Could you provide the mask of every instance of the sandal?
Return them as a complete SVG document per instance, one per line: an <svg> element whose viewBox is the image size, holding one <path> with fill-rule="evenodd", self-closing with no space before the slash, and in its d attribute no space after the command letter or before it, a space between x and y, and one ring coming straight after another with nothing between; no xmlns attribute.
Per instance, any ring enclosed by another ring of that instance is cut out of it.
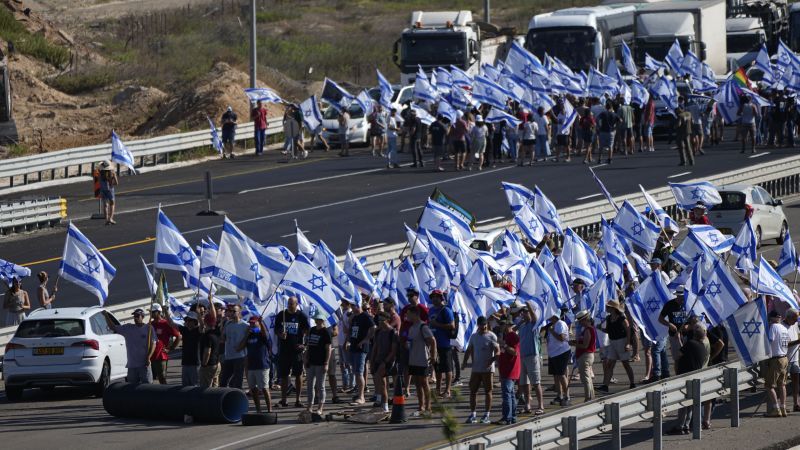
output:
<svg viewBox="0 0 800 450"><path fill-rule="evenodd" d="M544 409L540 408L537 408L537 409L533 411L533 413L535 416L542 415L545 413Z"/></svg>

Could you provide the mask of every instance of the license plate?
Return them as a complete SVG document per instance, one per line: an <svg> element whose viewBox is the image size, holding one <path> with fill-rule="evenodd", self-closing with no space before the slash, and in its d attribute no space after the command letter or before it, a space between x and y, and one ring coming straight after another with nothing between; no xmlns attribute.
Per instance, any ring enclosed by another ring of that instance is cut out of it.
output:
<svg viewBox="0 0 800 450"><path fill-rule="evenodd" d="M39 347L33 349L33 355L36 356L64 355L64 347Z"/></svg>

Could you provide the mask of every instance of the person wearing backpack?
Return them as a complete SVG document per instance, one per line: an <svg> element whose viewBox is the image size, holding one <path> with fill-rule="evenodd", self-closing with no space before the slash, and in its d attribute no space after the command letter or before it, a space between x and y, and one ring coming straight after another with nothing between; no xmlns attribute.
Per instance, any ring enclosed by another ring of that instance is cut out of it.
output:
<svg viewBox="0 0 800 450"><path fill-rule="evenodd" d="M429 297L434 305L429 312L430 323L436 342L436 347L438 356L438 360L436 366L436 393L442 398L450 398L452 381L453 364L451 339L456 338L458 333L457 323L452 309L445 304L443 292L437 289L431 292ZM442 377L445 381L445 388L442 393L441 387Z"/></svg>

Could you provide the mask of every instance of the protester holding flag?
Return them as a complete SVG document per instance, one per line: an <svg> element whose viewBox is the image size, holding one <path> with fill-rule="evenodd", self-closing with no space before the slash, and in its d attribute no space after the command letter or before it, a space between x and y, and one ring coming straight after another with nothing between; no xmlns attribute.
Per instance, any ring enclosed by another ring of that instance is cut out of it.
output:
<svg viewBox="0 0 800 450"><path fill-rule="evenodd" d="M605 110L597 116L597 122L599 146L598 149L598 163L600 163L604 149L608 152L607 164L611 164L613 156L614 140L618 122L620 121L618 116L613 109L613 102L607 101L605 105Z"/></svg>
<svg viewBox="0 0 800 450"><path fill-rule="evenodd" d="M760 120L761 114L758 108L752 104L750 98L747 96L743 96L741 100L742 104L738 113L739 117L739 127L741 131L741 136L742 148L741 153L745 153L747 143L750 142L751 153L756 153L755 145L756 127L756 122Z"/></svg>
<svg viewBox="0 0 800 450"><path fill-rule="evenodd" d="M235 156L233 152L235 143L235 132L236 132L238 116L233 111L232 107L228 106L225 113L224 112L221 119L222 125L222 135L223 151L222 158L225 159L227 155L232 160Z"/></svg>
<svg viewBox="0 0 800 450"><path fill-rule="evenodd" d="M24 320L26 313L31 310L31 305L28 293L21 288L21 284L19 279L15 277L11 281L11 285L5 295L3 306L6 311L6 315L5 326L10 327L16 327Z"/></svg>
<svg viewBox="0 0 800 450"><path fill-rule="evenodd" d="M167 384L166 380L168 367L169 353L175 349L182 342L181 334L172 326L170 322L162 316L162 306L158 303L153 303L151 307L151 319L150 323L155 331L157 339L156 350L151 358L152 363L153 379L158 381L161 384Z"/></svg>
<svg viewBox="0 0 800 450"><path fill-rule="evenodd" d="M263 153L266 140L267 118L267 111L263 104L262 100L257 100L255 107L251 111L251 119L254 123L255 156L261 156Z"/></svg>
<svg viewBox="0 0 800 450"><path fill-rule="evenodd" d="M536 308L532 302L527 302L521 313L522 322L515 326L520 338L521 370L519 385L525 403L524 408L524 413L529 414L539 415L544 413L543 393L541 385L541 346ZM531 410L531 389L535 391L537 406L535 410Z"/></svg>
<svg viewBox="0 0 800 450"><path fill-rule="evenodd" d="M400 124L400 120L396 108L391 108L387 118L386 129L387 148L386 152L387 164L387 168L397 168L401 167L397 163L397 138L401 127Z"/></svg>
<svg viewBox="0 0 800 450"><path fill-rule="evenodd" d="M103 204L103 210L105 217L105 225L113 225L117 223L114 221L115 203L115 188L119 183L117 176L112 165L109 161L103 161L100 165L100 174L99 178L100 186L100 194Z"/></svg>
<svg viewBox="0 0 800 450"><path fill-rule="evenodd" d="M121 325L112 320L111 316L104 314L108 326L116 333L124 337L126 346L127 360L126 366L127 370L126 382L133 384L144 384L151 383L153 379L150 367L151 356L155 353L157 340L155 331L151 325L145 323L144 319L145 313L141 308L137 308L132 314L135 323Z"/></svg>

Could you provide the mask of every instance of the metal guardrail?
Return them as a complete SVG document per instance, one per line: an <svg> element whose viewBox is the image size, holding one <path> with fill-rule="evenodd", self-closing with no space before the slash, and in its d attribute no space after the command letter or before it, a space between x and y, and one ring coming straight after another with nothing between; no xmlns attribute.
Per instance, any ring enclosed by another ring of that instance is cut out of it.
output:
<svg viewBox="0 0 800 450"><path fill-rule="evenodd" d="M0 161L0 180L7 180L7 187L38 182L47 179L51 180L91 175L96 165L105 160L109 160L111 153L111 143L67 149ZM210 129L125 142L126 146L132 154L137 167L152 166L159 164L169 163L175 154L189 150L211 146ZM253 122L241 124L237 127L236 142L253 140ZM267 127L267 136L272 136L273 141L279 138L283 131L281 121L274 121Z"/></svg>
<svg viewBox="0 0 800 450"><path fill-rule="evenodd" d="M670 378L661 382L612 395L577 406L496 430L460 439L457 443L439 446L434 449L542 449L548 449L566 445L571 449L578 449L579 440L610 432L609 450L622 450L621 429L626 425L652 419L653 423L653 448L658 450L662 449L663 421L665 413L684 407L691 407L693 415L692 430L693 439L701 439L702 402L728 395L731 407L731 427L739 427L739 393L742 388L751 387L757 378L753 371L745 370L738 361L706 368L680 376Z"/></svg>
<svg viewBox="0 0 800 450"><path fill-rule="evenodd" d="M4 235L46 227L50 227L58 225L67 216L67 200L60 197L53 198L43 198L28 200L9 201L4 203L0 203L0 235Z"/></svg>

